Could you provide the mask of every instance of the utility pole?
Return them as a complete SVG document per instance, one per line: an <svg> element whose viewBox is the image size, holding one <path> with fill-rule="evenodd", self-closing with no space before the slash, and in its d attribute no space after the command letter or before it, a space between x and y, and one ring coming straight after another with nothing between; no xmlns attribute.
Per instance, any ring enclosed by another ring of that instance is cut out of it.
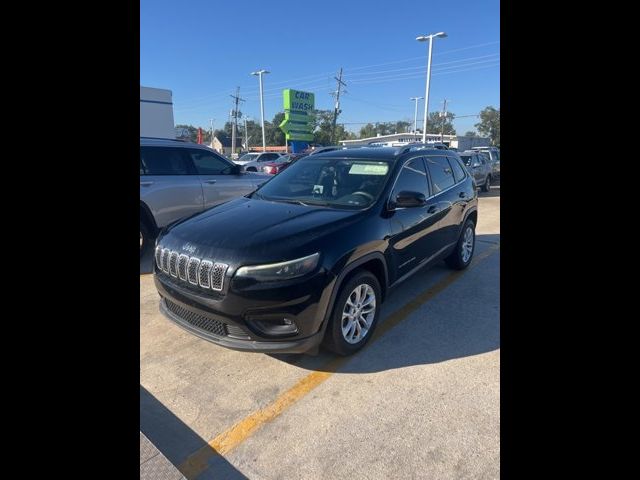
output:
<svg viewBox="0 0 640 480"><path fill-rule="evenodd" d="M232 111L233 120L232 127L232 151L231 153L232 159L236 152L236 138L238 111L238 105L240 101L246 101L239 97L239 93L240 87L237 87L236 91L236 95L229 95L234 99L235 105Z"/></svg>
<svg viewBox="0 0 640 480"><path fill-rule="evenodd" d="M342 86L346 87L346 83L342 82L342 73L343 69L341 66L338 77L333 77L337 82L337 90L331 93L332 96L335 96L336 100L334 109L334 113L332 125L331 142L333 145L335 142L335 133L337 117L340 112L340 106L339 102L341 91Z"/></svg>
<svg viewBox="0 0 640 480"><path fill-rule="evenodd" d="M444 104L443 109L441 113L442 120L441 133L441 143L444 143L444 137L443 139L444 134L444 130L446 119L447 112L446 111L447 103L447 99L444 99Z"/></svg>
<svg viewBox="0 0 640 480"><path fill-rule="evenodd" d="M211 131L210 142L210 147L213 148L213 134L214 130L213 125L214 119L210 119L210 127Z"/></svg>
<svg viewBox="0 0 640 480"><path fill-rule="evenodd" d="M414 131L413 129L414 136L417 132L417 114L418 104L419 100L423 99L425 97L411 97L410 100L413 100L415 103L414 122Z"/></svg>
<svg viewBox="0 0 640 480"><path fill-rule="evenodd" d="M244 146L247 152L249 151L249 138L247 126L247 121L250 120L250 121L253 119L246 117L248 116L243 116L244 124L244 125L245 145L246 146Z"/></svg>

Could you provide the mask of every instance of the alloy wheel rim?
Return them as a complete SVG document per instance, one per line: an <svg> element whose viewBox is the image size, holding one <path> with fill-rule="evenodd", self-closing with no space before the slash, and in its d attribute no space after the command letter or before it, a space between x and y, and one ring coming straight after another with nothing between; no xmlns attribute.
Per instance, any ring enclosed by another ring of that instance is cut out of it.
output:
<svg viewBox="0 0 640 480"><path fill-rule="evenodd" d="M140 230L140 249L142 249L144 238L142 233Z"/></svg>
<svg viewBox="0 0 640 480"><path fill-rule="evenodd" d="M466 228L464 235L462 245L462 259L465 264L470 260L472 254L474 238L473 231L470 226Z"/></svg>
<svg viewBox="0 0 640 480"><path fill-rule="evenodd" d="M376 307L376 297L373 288L367 284L361 284L354 288L347 299L343 309L341 321L341 328L343 337L348 343L353 344L357 343L364 339L368 333L375 317Z"/></svg>

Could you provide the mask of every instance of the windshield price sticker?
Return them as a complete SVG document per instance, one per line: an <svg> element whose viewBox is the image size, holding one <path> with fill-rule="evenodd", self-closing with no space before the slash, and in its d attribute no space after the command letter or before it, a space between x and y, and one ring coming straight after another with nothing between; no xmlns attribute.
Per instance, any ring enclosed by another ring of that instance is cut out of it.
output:
<svg viewBox="0 0 640 480"><path fill-rule="evenodd" d="M360 175L386 175L389 168L387 164L356 164L358 163L352 165L349 171L349 174Z"/></svg>

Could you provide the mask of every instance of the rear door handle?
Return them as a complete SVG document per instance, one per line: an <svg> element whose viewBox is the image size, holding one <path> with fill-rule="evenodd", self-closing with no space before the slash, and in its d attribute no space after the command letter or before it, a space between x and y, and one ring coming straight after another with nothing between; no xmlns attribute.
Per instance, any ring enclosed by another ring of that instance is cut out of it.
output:
<svg viewBox="0 0 640 480"><path fill-rule="evenodd" d="M438 212L439 210L438 206L437 205L433 205L428 208L427 213L433 214Z"/></svg>
<svg viewBox="0 0 640 480"><path fill-rule="evenodd" d="M143 181L145 182L140 182L140 186L149 186L153 184L155 182L151 181Z"/></svg>
<svg viewBox="0 0 640 480"><path fill-rule="evenodd" d="M211 184L215 184L217 180L213 179L209 180L205 180L204 183Z"/></svg>
<svg viewBox="0 0 640 480"><path fill-rule="evenodd" d="M459 197L461 198L465 198L466 196L466 192L462 191L464 192L460 192Z"/></svg>

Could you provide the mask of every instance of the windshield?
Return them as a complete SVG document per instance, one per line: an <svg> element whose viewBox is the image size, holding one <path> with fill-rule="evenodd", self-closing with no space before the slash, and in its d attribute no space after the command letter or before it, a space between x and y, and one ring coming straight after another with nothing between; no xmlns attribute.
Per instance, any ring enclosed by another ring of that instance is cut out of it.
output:
<svg viewBox="0 0 640 480"><path fill-rule="evenodd" d="M355 159L341 159L324 157L316 158L310 156L296 162L266 183L253 194L252 198L295 203L306 205L320 205L338 208L357 209L365 208L374 203L380 194L389 176L390 166L387 161L375 161Z"/></svg>
<svg viewBox="0 0 640 480"><path fill-rule="evenodd" d="M249 154L242 155L237 161L247 162L250 161L254 160L259 154L253 153L247 153Z"/></svg>

